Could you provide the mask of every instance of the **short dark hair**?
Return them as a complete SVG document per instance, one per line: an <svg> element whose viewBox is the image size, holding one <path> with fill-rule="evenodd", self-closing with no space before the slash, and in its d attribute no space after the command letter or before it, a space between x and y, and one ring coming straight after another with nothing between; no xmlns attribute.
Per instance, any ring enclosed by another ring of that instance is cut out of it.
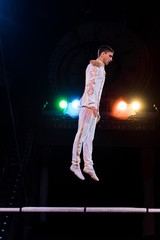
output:
<svg viewBox="0 0 160 240"><path fill-rule="evenodd" d="M110 52L114 53L114 51L110 46L106 45L101 45L98 50L98 58L100 56L102 52L106 52L104 53Z"/></svg>

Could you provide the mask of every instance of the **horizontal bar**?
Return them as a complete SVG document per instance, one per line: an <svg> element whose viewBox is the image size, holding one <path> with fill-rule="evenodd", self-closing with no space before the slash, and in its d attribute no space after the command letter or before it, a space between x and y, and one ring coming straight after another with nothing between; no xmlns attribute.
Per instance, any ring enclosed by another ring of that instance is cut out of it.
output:
<svg viewBox="0 0 160 240"><path fill-rule="evenodd" d="M134 208L110 207L86 207L86 209L83 207L49 207L23 207L22 210L22 212L85 212L109 212L113 213L116 212L123 213L132 212L139 213L143 213L147 212L147 209L145 208Z"/></svg>
<svg viewBox="0 0 160 240"><path fill-rule="evenodd" d="M0 208L0 212L20 212L20 208Z"/></svg>
<svg viewBox="0 0 160 240"><path fill-rule="evenodd" d="M150 208L149 210L148 208L148 213L160 213L160 209Z"/></svg>
<svg viewBox="0 0 160 240"><path fill-rule="evenodd" d="M84 207L23 207L22 210L22 212L84 212Z"/></svg>
<svg viewBox="0 0 160 240"><path fill-rule="evenodd" d="M76 212L101 213L160 213L160 208L148 208L150 209L144 208L125 207L24 207L20 208L0 208L0 213L3 212Z"/></svg>
<svg viewBox="0 0 160 240"><path fill-rule="evenodd" d="M118 213L132 213L130 212L135 213L146 213L147 211L147 209L145 208L133 208L129 207L131 208L125 207L87 207L86 210L86 212L103 212Z"/></svg>

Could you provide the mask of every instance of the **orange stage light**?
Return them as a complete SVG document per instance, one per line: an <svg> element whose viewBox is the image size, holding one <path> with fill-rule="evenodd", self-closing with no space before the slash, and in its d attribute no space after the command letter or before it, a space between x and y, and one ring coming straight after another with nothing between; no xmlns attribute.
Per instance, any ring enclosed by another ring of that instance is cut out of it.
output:
<svg viewBox="0 0 160 240"><path fill-rule="evenodd" d="M127 119L130 115L134 115L135 113L135 112L131 107L130 105L126 103L123 99L119 98L121 99L119 99L116 101L115 102L113 106L112 112L112 116L120 119Z"/></svg>

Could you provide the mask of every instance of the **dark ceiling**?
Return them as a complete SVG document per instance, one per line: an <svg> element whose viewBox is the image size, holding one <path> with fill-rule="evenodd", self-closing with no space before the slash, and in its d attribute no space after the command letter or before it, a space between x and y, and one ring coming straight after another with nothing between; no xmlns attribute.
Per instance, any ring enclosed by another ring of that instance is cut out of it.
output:
<svg viewBox="0 0 160 240"><path fill-rule="evenodd" d="M33 102L40 107L48 96L49 81L48 80L50 60L55 49L63 37L69 32L74 31L79 26L94 22L104 22L112 25L117 24L125 29L141 40L148 50L151 57L151 63L153 66L153 74L146 92L151 98L152 103L160 104L159 93L159 77L160 49L159 45L160 31L159 24L160 26L160 4L156 1L149 2L137 1L98 1L92 0L70 1L44 0L15 0L2 0L0 3L0 24L1 46L1 52L3 52L9 85L11 90L13 105L19 104L23 102L21 99L25 98L25 101ZM1 86L5 86L4 80L1 80Z"/></svg>

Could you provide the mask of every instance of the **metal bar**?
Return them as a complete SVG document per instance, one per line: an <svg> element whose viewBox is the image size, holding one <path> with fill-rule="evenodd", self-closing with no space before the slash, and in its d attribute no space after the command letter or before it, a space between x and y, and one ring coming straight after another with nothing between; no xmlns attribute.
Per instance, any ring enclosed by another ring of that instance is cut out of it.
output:
<svg viewBox="0 0 160 240"><path fill-rule="evenodd" d="M20 208L0 208L0 212L20 212Z"/></svg>
<svg viewBox="0 0 160 240"><path fill-rule="evenodd" d="M150 209L144 208L125 207L29 207L15 208L11 207L13 208L0 208L0 213L3 212L78 212L99 213L97 212L102 213L160 213L160 209L158 208L148 208Z"/></svg>
<svg viewBox="0 0 160 240"><path fill-rule="evenodd" d="M23 207L22 210L22 212L84 212L84 207Z"/></svg>
<svg viewBox="0 0 160 240"><path fill-rule="evenodd" d="M86 212L102 212L106 213L104 212L115 213L146 213L147 211L147 209L145 208L139 208L123 207L87 207L86 210Z"/></svg>
<svg viewBox="0 0 160 240"><path fill-rule="evenodd" d="M160 209L150 208L149 210L148 208L148 213L160 213Z"/></svg>

